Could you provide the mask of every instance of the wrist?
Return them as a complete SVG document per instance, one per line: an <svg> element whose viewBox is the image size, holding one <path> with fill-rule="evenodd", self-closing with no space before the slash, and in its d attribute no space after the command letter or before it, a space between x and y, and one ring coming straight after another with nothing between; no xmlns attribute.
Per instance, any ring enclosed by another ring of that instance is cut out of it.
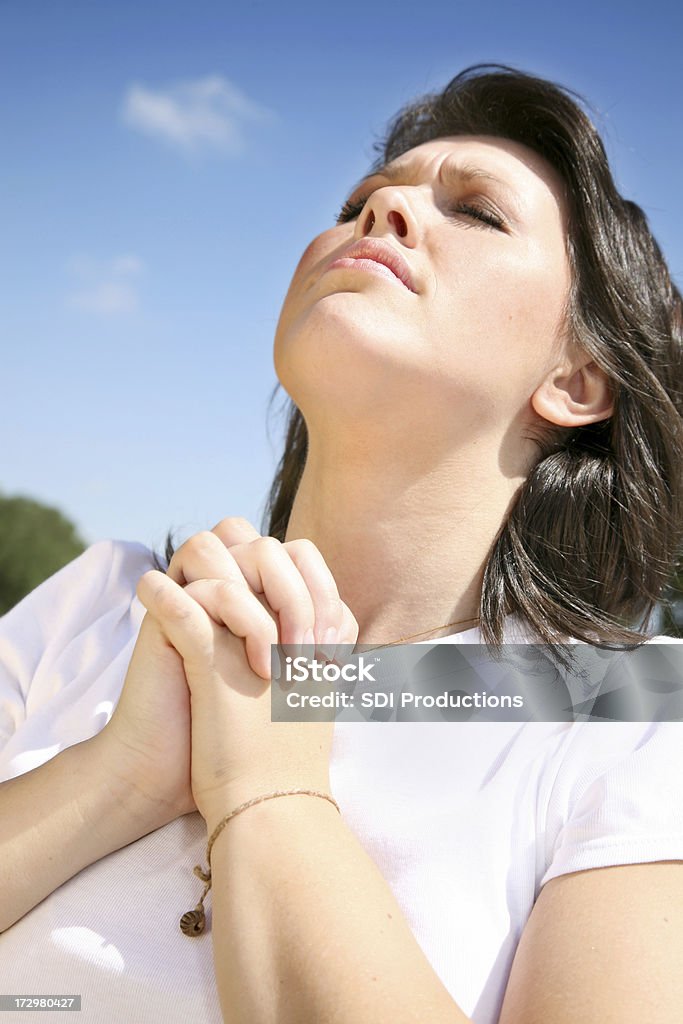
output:
<svg viewBox="0 0 683 1024"><path fill-rule="evenodd" d="M215 791L198 805L207 826L209 838L221 821L248 802L255 801L252 805L244 809L238 816L251 814L257 807L313 798L300 793L275 797L270 794L302 790L318 793L334 798L330 785L329 772L325 770L318 773L286 773L246 778ZM323 797L316 797L321 802L331 803Z"/></svg>
<svg viewBox="0 0 683 1024"><path fill-rule="evenodd" d="M318 832L325 817L336 826L341 820L341 811L334 797L324 790L301 789L297 787L291 790L277 791L241 804L232 812L221 820L209 834L207 857L210 869L217 856L226 855L232 860L237 848L243 853L255 844L268 860L274 849L282 849L282 841L299 843L307 835L309 829ZM247 857L255 863L255 854L253 850Z"/></svg>
<svg viewBox="0 0 683 1024"><path fill-rule="evenodd" d="M129 753L121 750L117 738L109 734L106 727L100 733L79 745L83 776L89 783L81 801L84 814L98 830L107 829L110 822L118 829L122 827L129 831L132 841L173 821L184 812L169 804L160 793L147 792L140 781L147 776L141 761L137 772Z"/></svg>

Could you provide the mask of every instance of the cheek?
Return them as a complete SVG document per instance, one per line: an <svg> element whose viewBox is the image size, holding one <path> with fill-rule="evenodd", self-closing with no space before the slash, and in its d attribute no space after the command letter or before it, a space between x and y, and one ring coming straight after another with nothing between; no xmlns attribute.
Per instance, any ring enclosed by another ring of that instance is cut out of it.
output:
<svg viewBox="0 0 683 1024"><path fill-rule="evenodd" d="M311 266L321 257L325 244L324 235L320 235L312 240L305 249L297 264L293 277L295 278L307 268Z"/></svg>
<svg viewBox="0 0 683 1024"><path fill-rule="evenodd" d="M472 314L470 321L479 342L502 354L509 352L517 359L536 359L552 348L558 336L570 282L568 264L565 258L549 257L546 251L529 247L513 259L503 255L477 276L468 304Z"/></svg>
<svg viewBox="0 0 683 1024"><path fill-rule="evenodd" d="M316 269L316 265L326 262L330 259L334 250L341 245L341 239L337 237L339 229L331 229L315 237L304 250L297 264L292 280L292 286L302 276Z"/></svg>
<svg viewBox="0 0 683 1024"><path fill-rule="evenodd" d="M341 245L337 228L329 230L315 237L304 250L296 266L280 312L279 324L280 328L293 316L297 313L300 299L311 285L316 281L322 271L323 266L332 258L332 252Z"/></svg>
<svg viewBox="0 0 683 1024"><path fill-rule="evenodd" d="M557 350L557 339L562 324L564 306L569 286L568 264L561 257L526 247L514 255L504 250L492 256L490 252L479 258L474 255L464 264L459 262L460 271L451 276L451 287L441 292L448 301L440 303L441 338L436 363L443 374L458 390L506 419L515 414L525 405L547 372Z"/></svg>
<svg viewBox="0 0 683 1024"><path fill-rule="evenodd" d="M289 390L286 378L290 376L291 347L289 342L298 333L310 303L307 293L320 276L325 265L331 260L333 252L340 247L344 239L340 238L341 228L333 228L315 237L304 250L296 266L281 308L274 339L274 358L276 372L282 384ZM348 227L343 236L348 235Z"/></svg>
<svg viewBox="0 0 683 1024"><path fill-rule="evenodd" d="M517 324L517 332L520 336L523 347L542 369L546 369L550 359L554 354L563 329L565 309L570 289L570 277L568 261L540 262L520 281L519 290L514 307Z"/></svg>

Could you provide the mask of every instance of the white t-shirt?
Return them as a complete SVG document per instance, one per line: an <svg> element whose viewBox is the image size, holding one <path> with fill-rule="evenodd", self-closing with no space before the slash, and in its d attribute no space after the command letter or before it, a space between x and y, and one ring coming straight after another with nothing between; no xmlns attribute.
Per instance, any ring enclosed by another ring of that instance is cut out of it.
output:
<svg viewBox="0 0 683 1024"><path fill-rule="evenodd" d="M516 947L541 886L560 874L609 865L683 858L683 723L418 722L391 724L336 722L331 763L331 785L346 821L389 883L420 945L457 1004L477 1024L496 1023ZM214 977L210 931L194 939L179 932L178 917L197 902L199 885L192 866L204 862L206 834L202 817L194 812L102 859L60 887L0 937L0 994L82 994L81 1024L223 1022ZM117 703L144 611L135 594L136 581L151 565L151 554L144 545L118 541L99 542L35 590L0 620L0 782L23 773L103 729ZM478 628L440 639L441 643L481 643ZM510 616L505 639L522 640L519 622ZM31 1014L8 1012L2 1022L27 1024Z"/></svg>

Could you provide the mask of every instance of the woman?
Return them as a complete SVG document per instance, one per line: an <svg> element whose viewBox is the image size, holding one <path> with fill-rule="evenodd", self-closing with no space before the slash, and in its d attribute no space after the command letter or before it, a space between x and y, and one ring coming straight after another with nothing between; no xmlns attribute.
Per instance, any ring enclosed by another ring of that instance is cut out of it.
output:
<svg viewBox="0 0 683 1024"><path fill-rule="evenodd" d="M120 542L97 543L7 615L2 626L6 733L1 796L6 835L0 950L4 991L82 991L85 1020L336 1021L662 1022L677 1019L681 997L683 824L679 724L453 723L370 730L355 723L273 723L270 719L270 643L317 643L330 657L339 643L574 641L619 645L647 638L633 623L645 619L670 573L681 538L681 303L641 211L616 193L598 135L569 94L550 83L501 67L476 67L398 116L375 168L346 201L337 223L311 242L295 271L274 338L276 372L295 404L270 505L267 538L243 520L228 519L168 553L167 573L151 570L146 548ZM200 895L190 865L204 863L207 832L211 837L211 926L190 939L176 920Z"/></svg>

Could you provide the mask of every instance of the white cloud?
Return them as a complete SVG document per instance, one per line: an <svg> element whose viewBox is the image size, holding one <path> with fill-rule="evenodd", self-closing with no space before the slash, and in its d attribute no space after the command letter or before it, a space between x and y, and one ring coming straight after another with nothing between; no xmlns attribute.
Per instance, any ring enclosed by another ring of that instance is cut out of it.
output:
<svg viewBox="0 0 683 1024"><path fill-rule="evenodd" d="M132 254L128 254L117 258L111 262L111 270L114 275L119 276L132 276L139 275L144 269L144 264L139 258Z"/></svg>
<svg viewBox="0 0 683 1024"><path fill-rule="evenodd" d="M74 293L70 297L70 305L85 311L108 315L133 312L138 307L137 295L134 288L127 284L120 284L112 282L106 282L93 288Z"/></svg>
<svg viewBox="0 0 683 1024"><path fill-rule="evenodd" d="M144 270L144 263L134 254L126 254L104 262L96 261L89 257L80 256L73 259L68 268L72 275L80 279L81 285L67 296L67 305L75 309L107 316L136 312L139 305L137 280Z"/></svg>
<svg viewBox="0 0 683 1024"><path fill-rule="evenodd" d="M207 149L217 150L230 155L237 155L245 149L243 126L249 121L262 120L271 116L268 110L248 98L238 87L219 75L210 75L196 80L179 82L162 89L155 90L137 83L128 88L121 110L121 117L128 126L152 137L163 141L188 154Z"/></svg>

